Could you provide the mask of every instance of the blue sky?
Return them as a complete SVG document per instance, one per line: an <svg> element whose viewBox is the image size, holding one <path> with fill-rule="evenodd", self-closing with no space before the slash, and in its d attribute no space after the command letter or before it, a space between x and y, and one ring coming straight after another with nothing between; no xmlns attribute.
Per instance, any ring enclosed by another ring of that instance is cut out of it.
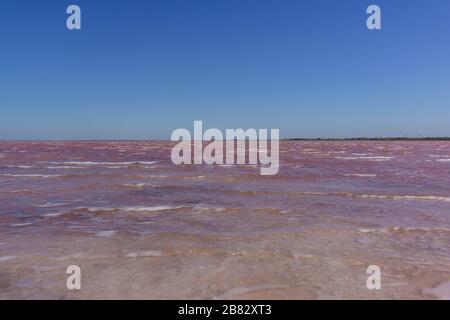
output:
<svg viewBox="0 0 450 320"><path fill-rule="evenodd" d="M45 1L4 0L0 7L0 139L169 139L172 130L182 127L192 128L194 120L204 120L204 128L279 128L282 137L439 136L450 136L450 1L446 0L370 0L294 0L213 0ZM366 8L371 4L378 4L382 10L382 31L369 31L366 27ZM82 9L82 31L66 30L66 7L77 3Z"/></svg>

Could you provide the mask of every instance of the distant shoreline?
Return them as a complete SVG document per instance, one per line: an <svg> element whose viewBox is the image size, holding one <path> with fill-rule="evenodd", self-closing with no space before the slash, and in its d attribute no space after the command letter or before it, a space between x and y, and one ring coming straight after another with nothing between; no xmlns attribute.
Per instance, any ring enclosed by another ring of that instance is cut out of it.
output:
<svg viewBox="0 0 450 320"><path fill-rule="evenodd" d="M288 138L280 139L280 141L450 141L450 137L423 137L419 138L409 137L390 137L382 138L370 137L368 138ZM170 140L164 139L16 139L18 140L10 139L0 139L0 142L144 142L148 141L161 142L175 142Z"/></svg>
<svg viewBox="0 0 450 320"><path fill-rule="evenodd" d="M403 137L388 137L386 138L294 138L282 139L282 141L450 141L450 137L423 137L419 138Z"/></svg>

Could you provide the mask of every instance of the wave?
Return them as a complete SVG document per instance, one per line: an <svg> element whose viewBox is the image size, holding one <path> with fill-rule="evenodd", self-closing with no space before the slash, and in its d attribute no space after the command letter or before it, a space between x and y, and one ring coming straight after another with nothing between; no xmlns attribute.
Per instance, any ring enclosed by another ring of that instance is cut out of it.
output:
<svg viewBox="0 0 450 320"><path fill-rule="evenodd" d="M447 158L443 159L438 159L435 161L442 162L450 162L450 158Z"/></svg>
<svg viewBox="0 0 450 320"><path fill-rule="evenodd" d="M0 174L1 177L16 177L33 178L53 178L60 177L63 175L54 175L36 174Z"/></svg>
<svg viewBox="0 0 450 320"><path fill-rule="evenodd" d="M148 207L139 206L135 207L129 207L123 208L121 209L125 211L136 212L151 212L160 211L175 210L184 208L188 208L185 206L158 206Z"/></svg>
<svg viewBox="0 0 450 320"><path fill-rule="evenodd" d="M251 196L268 194L266 195L287 194L305 196L324 196L349 197L365 199L394 200L400 201L401 200L408 200L413 201L417 200L422 201L437 201L450 202L450 197L430 195L396 195L362 194L347 192L337 192L315 191L296 191L288 192L265 190L239 189L235 190L225 189L218 189L214 192L220 192L224 194L234 194L249 195ZM157 185L150 185L153 187L190 189L190 186L183 187L178 185L163 186ZM134 207L130 208L122 208L122 210L129 211L146 211L145 207ZM363 177L372 177L377 176L372 174L354 174ZM182 208L180 207L167 207L170 209ZM136 185L129 185L132 186L143 186L143 184L138 184ZM153 207L149 207L147 211L152 211ZM164 206L155 208L166 208ZM120 210L120 208L116 208L115 210ZM107 210L101 209L105 211Z"/></svg>
<svg viewBox="0 0 450 320"><path fill-rule="evenodd" d="M110 230L106 231L100 231L95 233L95 236L102 237L108 237L113 236L118 233L117 232L116 230Z"/></svg>
<svg viewBox="0 0 450 320"><path fill-rule="evenodd" d="M193 207L193 208L198 211L209 211L220 212L228 210L226 209L228 208L220 207L211 207L199 205L197 205Z"/></svg>
<svg viewBox="0 0 450 320"><path fill-rule="evenodd" d="M129 207L79 207L74 210L82 210L93 213L102 212L115 212L119 211L134 212L155 212L162 211L177 210L183 208L188 208L188 206L153 206L149 207L141 206L133 206Z"/></svg>
<svg viewBox="0 0 450 320"><path fill-rule="evenodd" d="M125 184L122 186L127 187L134 187L138 188L149 187L158 187L158 185L145 183L139 183L135 184Z"/></svg>
<svg viewBox="0 0 450 320"><path fill-rule="evenodd" d="M401 195L384 195L366 194L344 193L338 193L316 192L299 192L295 194L318 196L339 196L359 198L367 199L396 200L416 200L435 201L439 201L450 202L450 197L436 196L429 195L423 196Z"/></svg>
<svg viewBox="0 0 450 320"><path fill-rule="evenodd" d="M125 257L129 258L146 257L159 257L165 255L160 251L149 250L147 251L135 252L131 252L125 255Z"/></svg>
<svg viewBox="0 0 450 320"><path fill-rule="evenodd" d="M393 159L396 157L390 156L356 156L352 157L335 157L335 159L344 160L361 160L378 161L388 161Z"/></svg>
<svg viewBox="0 0 450 320"><path fill-rule="evenodd" d="M139 175L136 177L143 178L176 178L176 176L160 175Z"/></svg>
<svg viewBox="0 0 450 320"><path fill-rule="evenodd" d="M377 174L342 174L343 176L352 177L366 177L368 178L377 177Z"/></svg>
<svg viewBox="0 0 450 320"><path fill-rule="evenodd" d="M358 229L358 232L363 233L382 233L387 234L385 233L402 232L450 232L450 228L439 227L435 228L421 227L408 227L392 226L390 227L366 229L364 229L366 228Z"/></svg>
<svg viewBox="0 0 450 320"><path fill-rule="evenodd" d="M104 212L111 212L120 210L120 208L102 207L78 207L73 210L75 210L86 211L91 213Z"/></svg>
<svg viewBox="0 0 450 320"><path fill-rule="evenodd" d="M58 217L62 215L66 214L66 212L57 212L55 213L48 213L40 215L40 216L48 218Z"/></svg>
<svg viewBox="0 0 450 320"><path fill-rule="evenodd" d="M40 191L41 190L33 189L17 189L19 190L14 190L8 192L10 193L39 193Z"/></svg>
<svg viewBox="0 0 450 320"><path fill-rule="evenodd" d="M145 165L149 165L154 164L160 162L158 161L138 161L116 162L104 162L84 161L67 161L63 162L47 162L45 163L53 164L57 165L58 164L69 166L127 166L140 164Z"/></svg>
<svg viewBox="0 0 450 320"><path fill-rule="evenodd" d="M23 169L29 169L34 168L33 166L21 165L9 165L5 167L8 168Z"/></svg>
<svg viewBox="0 0 450 320"><path fill-rule="evenodd" d="M42 205L33 205L33 207L48 208L57 207L67 205L67 203L58 203L48 202Z"/></svg>
<svg viewBox="0 0 450 320"><path fill-rule="evenodd" d="M34 223L29 222L31 223L15 223L8 225L11 227L23 227L32 225Z"/></svg>
<svg viewBox="0 0 450 320"><path fill-rule="evenodd" d="M424 200L439 201L450 202L450 197L434 196L421 196L401 195L403 196L397 195L372 195L364 194L360 195L354 194L350 194L348 195L362 198L379 199L405 200Z"/></svg>
<svg viewBox="0 0 450 320"><path fill-rule="evenodd" d="M342 193L336 192L337 193L329 192L313 192L305 191L303 192L291 192L291 194L301 195L308 196L333 196L350 197L367 199L398 200L416 200L435 201L439 201L450 202L450 197L439 196L427 195L420 196L406 195L387 195L365 194L361 194L341 192ZM236 192L244 194L246 193L250 194L254 194L261 191L245 190L234 190L228 192ZM278 192L262 191L264 193L274 194L281 193Z"/></svg>
<svg viewBox="0 0 450 320"><path fill-rule="evenodd" d="M52 170L67 169L85 169L88 167L78 166L49 166L45 168Z"/></svg>

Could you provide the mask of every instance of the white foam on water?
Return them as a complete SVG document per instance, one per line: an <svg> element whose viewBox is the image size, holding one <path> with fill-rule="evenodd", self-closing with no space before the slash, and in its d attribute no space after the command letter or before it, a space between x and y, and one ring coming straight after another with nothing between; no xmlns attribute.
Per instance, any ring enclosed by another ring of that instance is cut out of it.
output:
<svg viewBox="0 0 450 320"><path fill-rule="evenodd" d="M192 176L184 177L184 179L189 180L201 180L206 178L206 176L198 175L200 176Z"/></svg>
<svg viewBox="0 0 450 320"><path fill-rule="evenodd" d="M336 159L343 160L360 160L377 161L388 161L393 159L396 157L390 156L356 156L352 157L335 157Z"/></svg>
<svg viewBox="0 0 450 320"><path fill-rule="evenodd" d="M92 213L101 212L107 212L116 211L120 210L120 208L102 207L78 207L74 209L77 210L84 210Z"/></svg>
<svg viewBox="0 0 450 320"><path fill-rule="evenodd" d="M19 190L14 190L8 192L10 193L36 193L40 192L40 190L34 189L17 189Z"/></svg>
<svg viewBox="0 0 450 320"><path fill-rule="evenodd" d="M57 165L58 164L72 166L126 166L139 164L148 165L154 164L160 162L158 161L137 161L115 162L104 162L84 161L66 161L62 162L45 162L48 163Z"/></svg>
<svg viewBox="0 0 450 320"><path fill-rule="evenodd" d="M109 237L113 236L118 233L117 232L116 230L110 230L106 231L100 231L95 233L95 236L102 237Z"/></svg>
<svg viewBox="0 0 450 320"><path fill-rule="evenodd" d="M139 178L170 178L171 176L165 175L138 175ZM177 177L175 176L173 176L173 177Z"/></svg>
<svg viewBox="0 0 450 320"><path fill-rule="evenodd" d="M60 216L66 214L65 212L57 212L55 213L48 213L40 215L43 217L51 218Z"/></svg>
<svg viewBox="0 0 450 320"><path fill-rule="evenodd" d="M360 157L335 157L335 159L344 160L357 160L362 158Z"/></svg>
<svg viewBox="0 0 450 320"><path fill-rule="evenodd" d="M45 168L52 170L69 169L85 169L88 167L78 166L49 166Z"/></svg>
<svg viewBox="0 0 450 320"><path fill-rule="evenodd" d="M156 251L151 250L147 251L135 252L128 253L124 256L128 258L147 257L157 257L164 256L164 254L160 251Z"/></svg>
<svg viewBox="0 0 450 320"><path fill-rule="evenodd" d="M303 192L299 192L299 194L306 195L319 196L332 195L332 194L324 192L317 192L309 191L305 191Z"/></svg>
<svg viewBox="0 0 450 320"><path fill-rule="evenodd" d="M438 159L435 161L440 162L450 162L450 158L447 158L443 159Z"/></svg>
<svg viewBox="0 0 450 320"><path fill-rule="evenodd" d="M352 177L352 176L355 177L361 177L370 178L377 177L377 174L342 174L343 176Z"/></svg>
<svg viewBox="0 0 450 320"><path fill-rule="evenodd" d="M0 262L8 261L12 260L16 258L16 256L1 256L0 258Z"/></svg>
<svg viewBox="0 0 450 320"><path fill-rule="evenodd" d="M126 207L121 209L121 210L133 212L155 212L160 211L175 210L183 208L187 208L184 206L158 206L148 207L138 206L136 207Z"/></svg>
<svg viewBox="0 0 450 320"><path fill-rule="evenodd" d="M9 225L11 227L22 227L31 225L34 223L14 223Z"/></svg>
<svg viewBox="0 0 450 320"><path fill-rule="evenodd" d="M358 232L363 233L382 233L387 234L385 233L400 232L450 232L450 228L440 228L414 227L410 227L390 226L392 227L374 228L370 229L368 228L364 228L358 229Z"/></svg>
<svg viewBox="0 0 450 320"><path fill-rule="evenodd" d="M219 212L226 211L227 209L223 207L212 207L206 206L198 205L194 207L195 210L200 211L210 211Z"/></svg>
<svg viewBox="0 0 450 320"><path fill-rule="evenodd" d="M135 212L155 212L162 211L175 210L183 208L189 208L186 206L153 206L149 207L143 206L132 206L128 207L114 207L116 208L110 207L78 207L74 209L77 210L84 210L92 213L103 212L114 212L118 211Z"/></svg>
<svg viewBox="0 0 450 320"><path fill-rule="evenodd" d="M60 177L63 175L53 175L35 174L0 174L0 176L4 177L23 178L53 178Z"/></svg>
<svg viewBox="0 0 450 320"><path fill-rule="evenodd" d="M34 168L33 166L19 165L8 165L7 168L11 168L24 169L29 169Z"/></svg>
<svg viewBox="0 0 450 320"><path fill-rule="evenodd" d="M413 200L426 201L439 201L450 202L450 197L439 196L427 195L422 196L402 195L385 195L367 194L345 193L338 193L316 192L308 192L296 192L296 194L308 195L317 196L340 196L367 199L393 200L401 201L402 200L408 200L415 201Z"/></svg>
<svg viewBox="0 0 450 320"><path fill-rule="evenodd" d="M382 228L371 228L373 229L366 228L362 228L358 229L358 232L361 233L379 233L386 234L392 231L399 231L400 229L400 227L386 227Z"/></svg>
<svg viewBox="0 0 450 320"><path fill-rule="evenodd" d="M48 202L42 205L33 205L33 207L48 208L57 207L67 205L67 203L58 203Z"/></svg>
<svg viewBox="0 0 450 320"><path fill-rule="evenodd" d="M122 186L129 187L134 187L138 188L149 187L157 187L157 185L145 183L139 183L135 184L125 184Z"/></svg>
<svg viewBox="0 0 450 320"><path fill-rule="evenodd" d="M420 200L439 201L450 202L450 197L432 196L414 196L406 195L400 196L380 195L370 195L366 194L360 195L352 194L348 194L348 195L362 198L377 199L382 199L403 200Z"/></svg>

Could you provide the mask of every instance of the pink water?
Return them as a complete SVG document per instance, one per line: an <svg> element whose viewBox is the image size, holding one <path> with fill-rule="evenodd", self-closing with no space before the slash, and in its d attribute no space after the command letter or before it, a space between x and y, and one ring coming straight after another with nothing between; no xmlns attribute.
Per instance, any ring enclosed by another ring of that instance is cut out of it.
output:
<svg viewBox="0 0 450 320"><path fill-rule="evenodd" d="M274 176L261 176L259 169L251 166L175 166L170 161L171 142L0 142L0 298L237 298L310 299L444 298L449 296L450 258L450 142L281 142L280 173ZM77 264L82 269L82 288L79 292L66 290L66 267ZM366 267L377 264L382 270L382 290L367 290Z"/></svg>

